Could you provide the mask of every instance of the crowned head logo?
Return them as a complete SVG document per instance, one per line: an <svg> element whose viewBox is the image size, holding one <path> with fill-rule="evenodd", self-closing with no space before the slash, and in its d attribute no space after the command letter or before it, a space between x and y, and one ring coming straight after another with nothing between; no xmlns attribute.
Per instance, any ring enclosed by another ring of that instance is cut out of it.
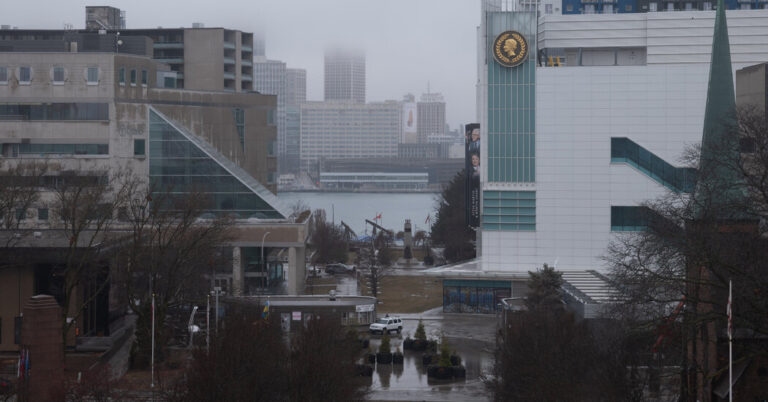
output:
<svg viewBox="0 0 768 402"><path fill-rule="evenodd" d="M494 42L493 49L494 59L500 64L507 67L514 67L520 64L526 60L528 53L528 48L527 41L518 31L506 31L497 36Z"/></svg>

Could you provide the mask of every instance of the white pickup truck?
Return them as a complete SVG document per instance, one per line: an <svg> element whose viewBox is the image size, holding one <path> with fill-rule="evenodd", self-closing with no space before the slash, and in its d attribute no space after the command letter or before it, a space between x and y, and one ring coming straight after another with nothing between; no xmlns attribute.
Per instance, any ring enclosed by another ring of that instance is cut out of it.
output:
<svg viewBox="0 0 768 402"><path fill-rule="evenodd" d="M402 320L397 317L383 317L385 318L380 318L374 323L369 326L369 331L372 333L379 333L383 334L385 332L389 333L393 332L401 333L402 329Z"/></svg>

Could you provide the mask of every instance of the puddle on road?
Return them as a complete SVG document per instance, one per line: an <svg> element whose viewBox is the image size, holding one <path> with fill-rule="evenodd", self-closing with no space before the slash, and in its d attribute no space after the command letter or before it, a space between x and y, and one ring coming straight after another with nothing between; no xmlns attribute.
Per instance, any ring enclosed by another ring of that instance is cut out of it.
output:
<svg viewBox="0 0 768 402"><path fill-rule="evenodd" d="M480 382L480 376L491 371L493 363L493 356L486 350L473 343L466 343L458 339L449 340L449 345L461 358L466 370L466 379L447 382L428 379L426 368L422 364L422 352L404 351L404 363L400 365L389 364L375 365L373 375L370 379L371 391L388 390L438 389L442 391L463 389L468 386L477 387ZM370 345L374 352L378 350L380 342L380 337L372 337ZM402 339L393 338L391 341L393 353L398 346L402 349Z"/></svg>

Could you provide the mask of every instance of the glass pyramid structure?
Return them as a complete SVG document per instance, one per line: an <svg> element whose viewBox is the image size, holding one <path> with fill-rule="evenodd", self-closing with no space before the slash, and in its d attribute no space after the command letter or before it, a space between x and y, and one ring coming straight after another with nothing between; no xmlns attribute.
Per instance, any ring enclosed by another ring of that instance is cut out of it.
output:
<svg viewBox="0 0 768 402"><path fill-rule="evenodd" d="M211 145L199 137L187 131L155 109L150 106L149 151L149 168L150 184L155 192L171 196L182 196L186 194L204 192L210 196L207 212L216 215L226 215L241 219L286 219L289 214L278 198L244 170L227 158Z"/></svg>

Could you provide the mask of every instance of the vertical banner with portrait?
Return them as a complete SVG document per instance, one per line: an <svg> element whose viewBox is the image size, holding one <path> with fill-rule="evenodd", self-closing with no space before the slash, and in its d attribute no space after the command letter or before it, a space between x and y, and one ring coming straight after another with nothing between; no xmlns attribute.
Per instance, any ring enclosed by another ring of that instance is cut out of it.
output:
<svg viewBox="0 0 768 402"><path fill-rule="evenodd" d="M479 123L465 124L465 160L466 182L465 190L466 212L466 222L468 226L475 228L479 227L480 217L480 140L481 136Z"/></svg>

